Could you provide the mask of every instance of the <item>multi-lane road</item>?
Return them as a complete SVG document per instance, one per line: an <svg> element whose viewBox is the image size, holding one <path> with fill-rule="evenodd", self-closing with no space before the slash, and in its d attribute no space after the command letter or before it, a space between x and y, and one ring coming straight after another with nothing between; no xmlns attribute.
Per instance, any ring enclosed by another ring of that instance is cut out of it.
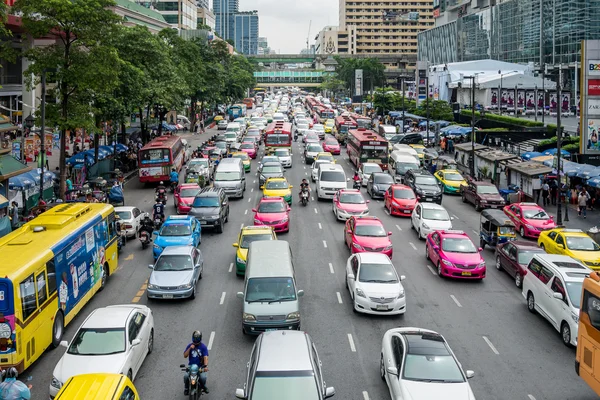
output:
<svg viewBox="0 0 600 400"><path fill-rule="evenodd" d="M410 228L410 219L390 217L380 201L370 201L370 214L379 217L392 235L394 250L393 261L399 273L406 276L407 312L401 317L380 317L354 314L345 284L345 264L350 252L343 242L343 224L334 219L331 202L312 201L305 207L299 206L295 192L290 232L278 237L290 242L294 253L298 287L307 293L300 301L302 328L312 336L322 361L327 385L336 387L336 399L377 400L389 399L387 388L378 375L382 335L386 330L399 326L425 327L444 334L465 369L473 369L477 375L469 381L478 399L493 400L585 400L598 398L574 373L574 350L564 346L557 332L541 317L529 313L520 292L508 275L494 268L494 254L489 248L484 251L489 273L483 282L465 282L440 279L425 258L424 244ZM138 240L131 240L121 253L119 270L110 278L106 289L98 294L66 329L65 339L70 340L80 323L94 308L115 304L137 303L149 305L155 314L155 344L153 353L146 359L135 381L142 399L157 400L184 399L182 375L178 365L186 362L182 354L195 329L201 330L210 352L208 383L211 392L206 398L218 400L234 398L235 389L244 385L246 364L255 338L241 334L242 301L236 297L236 292L243 290L243 279L236 277L233 266L235 252L233 246L242 225L250 225L253 221L252 209L261 197L256 171L257 162L253 161L245 198L231 201L230 217L223 235L204 230L200 247L205 259L205 271L195 300L171 302L148 301L144 291L152 261L151 247L143 251ZM24 375L31 378L33 399L46 399L53 369L64 349L47 351ZM442 203L454 217L454 228L464 230L478 243L479 215L470 205L461 203L460 198L445 195ZM153 202L153 189L133 180L126 185L126 203L150 212ZM298 141L293 148L294 167L285 173L296 191L303 176L310 180L310 170L302 158L302 144ZM338 160L350 178L353 170L343 151ZM194 148L215 130L206 134L186 137ZM168 213L175 212L169 195Z"/></svg>

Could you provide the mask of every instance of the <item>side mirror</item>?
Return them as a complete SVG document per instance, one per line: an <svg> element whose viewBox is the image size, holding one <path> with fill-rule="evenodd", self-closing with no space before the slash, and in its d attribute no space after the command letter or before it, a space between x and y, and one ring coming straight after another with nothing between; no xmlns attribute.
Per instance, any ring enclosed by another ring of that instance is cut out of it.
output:
<svg viewBox="0 0 600 400"><path fill-rule="evenodd" d="M349 273L347 276L348 279L353 280L355 279L355 277L353 273Z"/></svg>
<svg viewBox="0 0 600 400"><path fill-rule="evenodd" d="M252 212L256 213L258 211L256 210L258 209L254 208L253 207Z"/></svg>
<svg viewBox="0 0 600 400"><path fill-rule="evenodd" d="M564 249L564 245L562 244L557 244L557 247L561 249Z"/></svg>
<svg viewBox="0 0 600 400"><path fill-rule="evenodd" d="M154 265L153 264L149 264L151 265L148 265L149 270L150 269L154 269Z"/></svg>
<svg viewBox="0 0 600 400"><path fill-rule="evenodd" d="M298 290L297 292L297 296L299 297L303 297L304 295L304 290Z"/></svg>
<svg viewBox="0 0 600 400"><path fill-rule="evenodd" d="M160 233L157 231L153 231L152 234L154 236L156 236Z"/></svg>
<svg viewBox="0 0 600 400"><path fill-rule="evenodd" d="M402 281L406 280L406 276L405 275L401 275L400 277L400 281Z"/></svg>
<svg viewBox="0 0 600 400"><path fill-rule="evenodd" d="M59 345L62 347L68 348L68 341L61 341Z"/></svg>
<svg viewBox="0 0 600 400"><path fill-rule="evenodd" d="M246 399L246 398L245 394L244 389L237 388L235 393L236 397L236 398L241 399Z"/></svg>
<svg viewBox="0 0 600 400"><path fill-rule="evenodd" d="M483 250L480 246L478 249L478 252L482 252Z"/></svg>
<svg viewBox="0 0 600 400"><path fill-rule="evenodd" d="M561 300L564 300L564 298L562 294L562 293L557 292L553 292L553 298L563 301Z"/></svg>
<svg viewBox="0 0 600 400"><path fill-rule="evenodd" d="M390 231L386 234L389 236L393 235L392 234L392 232Z"/></svg>
<svg viewBox="0 0 600 400"><path fill-rule="evenodd" d="M239 248L239 243L233 243L232 246L237 248L238 246Z"/></svg>
<svg viewBox="0 0 600 400"><path fill-rule="evenodd" d="M241 299L245 298L244 297L244 292L237 292L236 296Z"/></svg>
<svg viewBox="0 0 600 400"><path fill-rule="evenodd" d="M398 376L398 371L396 367L388 367L387 370L388 373L392 375Z"/></svg>
<svg viewBox="0 0 600 400"><path fill-rule="evenodd" d="M325 391L324 398L326 399L334 396L335 395L335 391L334 387L327 387Z"/></svg>
<svg viewBox="0 0 600 400"><path fill-rule="evenodd" d="M294 187L293 185L289 185L289 187L290 189Z"/></svg>
<svg viewBox="0 0 600 400"><path fill-rule="evenodd" d="M370 200L366 200L367 205L369 202L370 204Z"/></svg>
<svg viewBox="0 0 600 400"><path fill-rule="evenodd" d="M467 379L470 379L474 377L475 376L475 372L471 370L467 370L466 373Z"/></svg>
<svg viewBox="0 0 600 400"><path fill-rule="evenodd" d="M288 206L287 209L288 212L291 211L291 207Z"/></svg>
<svg viewBox="0 0 600 400"><path fill-rule="evenodd" d="M139 344L141 343L141 339L137 338L135 338L131 343L132 348L134 346L140 345Z"/></svg>
<svg viewBox="0 0 600 400"><path fill-rule="evenodd" d="M352 232L353 231L349 229L345 231L347 232L345 233L351 234Z"/></svg>
<svg viewBox="0 0 600 400"><path fill-rule="evenodd" d="M264 185L259 187L261 188L259 189L264 190Z"/></svg>

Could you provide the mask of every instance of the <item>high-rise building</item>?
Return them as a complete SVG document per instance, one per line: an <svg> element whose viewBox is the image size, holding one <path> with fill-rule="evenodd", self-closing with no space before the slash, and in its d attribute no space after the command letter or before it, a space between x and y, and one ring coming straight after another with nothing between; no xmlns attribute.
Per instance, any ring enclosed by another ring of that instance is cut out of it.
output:
<svg viewBox="0 0 600 400"><path fill-rule="evenodd" d="M208 0L196 0L197 7L206 9L210 10L211 8L209 3L211 2Z"/></svg>
<svg viewBox="0 0 600 400"><path fill-rule="evenodd" d="M223 40L234 39L235 21L235 14L239 12L239 0L213 0L213 11L215 15L216 23L216 32Z"/></svg>
<svg viewBox="0 0 600 400"><path fill-rule="evenodd" d="M170 0L153 0L155 9L162 14L165 19L172 27L177 29L194 30L197 28L197 5L195 0L180 0L176 1Z"/></svg>
<svg viewBox="0 0 600 400"><path fill-rule="evenodd" d="M395 0L340 0L339 14L338 53L354 54L379 58L389 68L405 69L409 67L413 68L416 61L418 33L433 27L433 0L416 0L409 2L399 2Z"/></svg>
<svg viewBox="0 0 600 400"><path fill-rule="evenodd" d="M268 45L268 41L266 37L259 37L258 40L258 45L257 54L260 55L267 55L270 53L270 49Z"/></svg>
<svg viewBox="0 0 600 400"><path fill-rule="evenodd" d="M248 11L246 12L239 12L234 15L234 35L233 39L235 44L236 51L246 55L254 55L258 54L258 44L259 22L257 11Z"/></svg>

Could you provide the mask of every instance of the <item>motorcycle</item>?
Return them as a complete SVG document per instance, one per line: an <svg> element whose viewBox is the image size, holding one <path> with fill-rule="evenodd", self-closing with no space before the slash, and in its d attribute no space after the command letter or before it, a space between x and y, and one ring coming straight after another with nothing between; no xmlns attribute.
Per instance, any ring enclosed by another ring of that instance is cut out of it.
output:
<svg viewBox="0 0 600 400"><path fill-rule="evenodd" d="M309 200L309 192L308 188L302 188L301 193L301 202L303 206L306 206Z"/></svg>
<svg viewBox="0 0 600 400"><path fill-rule="evenodd" d="M150 237L149 233L145 230L139 232L139 239L142 245L142 249L144 249L149 246L150 241Z"/></svg>
<svg viewBox="0 0 600 400"><path fill-rule="evenodd" d="M154 226L155 230L160 230L160 227L161 229L163 223L163 219L158 215L154 217Z"/></svg>
<svg viewBox="0 0 600 400"><path fill-rule="evenodd" d="M359 180L354 180L353 187L353 189L357 189L360 190L361 188L361 181Z"/></svg>
<svg viewBox="0 0 600 400"><path fill-rule="evenodd" d="M166 205L167 201L167 195L165 191L166 190L161 189L161 191L160 189L156 195L155 200L155 201L159 201L163 203L163 205Z"/></svg>
<svg viewBox="0 0 600 400"><path fill-rule="evenodd" d="M178 182L172 181L170 184L170 189L171 193L174 193L178 185Z"/></svg>
<svg viewBox="0 0 600 400"><path fill-rule="evenodd" d="M183 371L189 374L189 400L196 400L202 396L202 385L200 381L200 369L197 365L193 364L189 366L184 365L186 364L181 364L180 367Z"/></svg>

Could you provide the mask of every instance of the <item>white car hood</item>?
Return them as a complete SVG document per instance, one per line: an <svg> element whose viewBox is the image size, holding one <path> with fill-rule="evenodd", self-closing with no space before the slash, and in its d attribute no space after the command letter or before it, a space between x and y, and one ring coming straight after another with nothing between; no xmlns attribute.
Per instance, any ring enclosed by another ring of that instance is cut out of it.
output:
<svg viewBox="0 0 600 400"><path fill-rule="evenodd" d="M53 373L55 377L63 384L71 377L77 375L91 373L122 373L127 371L122 371L126 358L127 352L109 355L96 356L72 355L65 352L63 356L59 361L56 366Z"/></svg>
<svg viewBox="0 0 600 400"><path fill-rule="evenodd" d="M406 400L438 400L442 399L447 400L475 400L475 398L468 383L445 383L425 382L402 380L402 384L404 391Z"/></svg>
<svg viewBox="0 0 600 400"><path fill-rule="evenodd" d="M423 219L422 222L423 223L429 226L431 229L436 230L447 230L452 229L452 224L450 220L449 221L433 220Z"/></svg>
<svg viewBox="0 0 600 400"><path fill-rule="evenodd" d="M362 289L367 296L374 297L387 297L398 296L403 286L399 283L391 284L377 283L357 282L358 286Z"/></svg>

